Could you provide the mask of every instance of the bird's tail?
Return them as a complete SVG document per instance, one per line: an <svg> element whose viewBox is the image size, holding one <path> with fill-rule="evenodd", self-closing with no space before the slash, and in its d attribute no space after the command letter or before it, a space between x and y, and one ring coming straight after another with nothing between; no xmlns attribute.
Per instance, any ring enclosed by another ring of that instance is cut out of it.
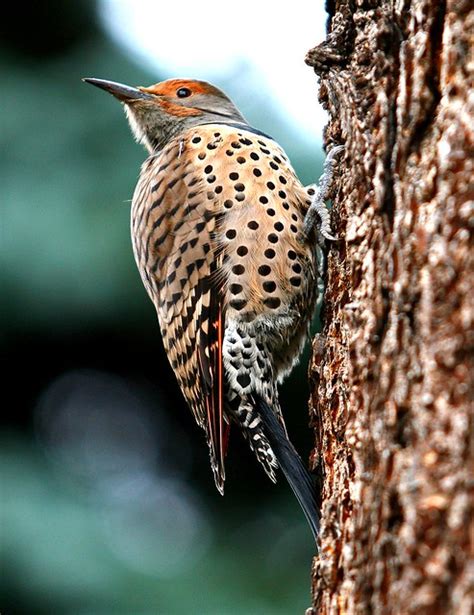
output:
<svg viewBox="0 0 474 615"><path fill-rule="evenodd" d="M289 440L285 430L272 409L261 397L255 396L255 404L263 423L265 433L279 464L305 515L315 540L317 540L320 524L320 499L316 491L314 482L312 478L295 449Z"/></svg>

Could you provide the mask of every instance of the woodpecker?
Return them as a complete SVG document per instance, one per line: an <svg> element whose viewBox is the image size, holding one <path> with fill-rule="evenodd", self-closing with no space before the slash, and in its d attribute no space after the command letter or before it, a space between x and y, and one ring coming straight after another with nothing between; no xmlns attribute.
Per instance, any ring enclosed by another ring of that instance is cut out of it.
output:
<svg viewBox="0 0 474 615"><path fill-rule="evenodd" d="M327 158L324 189L303 187L282 148L271 137L252 127L222 90L202 80L172 79L147 87L135 87L88 77L85 81L107 91L123 104L133 135L148 151L133 197L131 211L131 233L134 254L142 281L155 307L167 356L194 418L205 433L216 487L222 495L225 477L225 460L231 423L237 425L269 478L276 482L276 469L280 466L303 509L316 540L319 526L319 499L309 473L288 437L278 398L277 387L299 359L315 307L321 258L317 245L331 238L329 216L324 202L337 146Z"/></svg>

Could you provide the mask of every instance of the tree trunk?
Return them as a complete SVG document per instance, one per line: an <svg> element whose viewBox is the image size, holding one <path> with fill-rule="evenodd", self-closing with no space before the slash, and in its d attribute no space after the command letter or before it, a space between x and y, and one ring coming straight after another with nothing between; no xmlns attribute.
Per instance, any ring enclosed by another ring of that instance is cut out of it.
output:
<svg viewBox="0 0 474 615"><path fill-rule="evenodd" d="M334 181L333 231L340 239L330 245L325 298L323 335L314 341L310 376L312 384L311 412L315 433L314 467L320 465L324 474L321 552L313 564L313 606L309 614L390 614L471 615L473 570L469 569L470 525L469 464L473 460L469 426L472 397L473 297L470 293L473 267L469 223L474 195L472 182L473 154L472 42L474 17L471 0L329 0L330 30L326 41L308 53L307 61L320 77L320 97L331 118L325 134L327 143L346 145L339 162L340 174Z"/></svg>

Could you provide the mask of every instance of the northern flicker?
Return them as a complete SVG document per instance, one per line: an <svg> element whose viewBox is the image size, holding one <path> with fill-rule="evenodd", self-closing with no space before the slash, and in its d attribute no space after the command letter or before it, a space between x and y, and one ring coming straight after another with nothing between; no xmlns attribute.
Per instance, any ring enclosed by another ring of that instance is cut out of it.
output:
<svg viewBox="0 0 474 615"><path fill-rule="evenodd" d="M280 466L305 512L315 538L319 527L318 499L310 475L289 440L278 400L277 384L292 370L302 350L317 297L318 259L317 238L330 237L329 219L323 194L302 186L281 147L270 137L249 125L230 99L219 89L204 81L173 79L148 87L133 87L97 79L84 80L113 94L123 104L134 136L150 152L142 167L131 208L131 231L134 254L144 285L156 309L167 356L196 422L205 431L216 487L222 494L225 477L224 464L231 424L237 424L271 481L276 481L275 470Z"/></svg>

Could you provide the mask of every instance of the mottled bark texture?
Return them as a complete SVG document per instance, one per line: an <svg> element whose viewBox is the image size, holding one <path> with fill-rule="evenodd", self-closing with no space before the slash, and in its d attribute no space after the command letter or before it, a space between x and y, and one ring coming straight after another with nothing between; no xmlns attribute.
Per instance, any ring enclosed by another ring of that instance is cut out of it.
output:
<svg viewBox="0 0 474 615"><path fill-rule="evenodd" d="M328 145L344 143L346 147L333 188L333 230L340 239L330 247L324 308L324 334L314 344L310 375L313 387L311 409L316 438L313 460L315 467L320 463L324 473L321 551L313 565L313 607L310 614L390 614L471 615L473 570L469 569L472 471L472 443L469 439L472 404L473 294L473 261L470 240L473 198L473 67L472 42L474 22L473 0L336 0L329 2L330 26L326 41L308 53L307 62L320 77L320 97L331 118L325 134Z"/></svg>

